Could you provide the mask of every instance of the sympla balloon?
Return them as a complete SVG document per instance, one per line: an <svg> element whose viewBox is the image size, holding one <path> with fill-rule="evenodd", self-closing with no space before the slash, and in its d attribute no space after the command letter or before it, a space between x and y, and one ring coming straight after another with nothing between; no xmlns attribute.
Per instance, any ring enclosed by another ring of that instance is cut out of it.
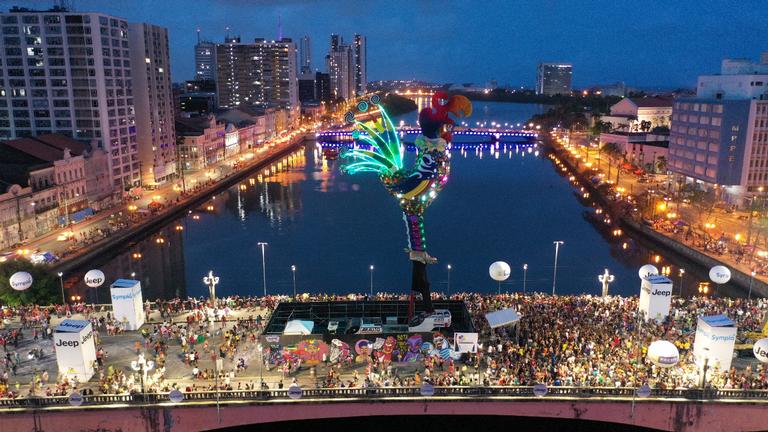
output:
<svg viewBox="0 0 768 432"><path fill-rule="evenodd" d="M19 291L23 291L31 287L33 280L32 276L27 272L22 271L14 273L10 278L9 281L12 289Z"/></svg>
<svg viewBox="0 0 768 432"><path fill-rule="evenodd" d="M728 282L731 277L731 272L727 267L720 265L711 268L709 274L711 281L717 284L724 284Z"/></svg>
<svg viewBox="0 0 768 432"><path fill-rule="evenodd" d="M510 265L502 261L498 261L491 264L489 268L489 272L490 276L493 280L501 282L505 280L511 275L511 270Z"/></svg>

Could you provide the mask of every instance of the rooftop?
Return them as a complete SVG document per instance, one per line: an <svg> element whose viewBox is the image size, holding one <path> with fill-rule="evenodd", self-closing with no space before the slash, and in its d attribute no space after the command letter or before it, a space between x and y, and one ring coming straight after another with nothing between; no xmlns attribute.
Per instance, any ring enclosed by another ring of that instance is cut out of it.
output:
<svg viewBox="0 0 768 432"><path fill-rule="evenodd" d="M669 98L655 97L648 97L644 98L629 98L638 108L666 107L672 108L673 103L673 99Z"/></svg>

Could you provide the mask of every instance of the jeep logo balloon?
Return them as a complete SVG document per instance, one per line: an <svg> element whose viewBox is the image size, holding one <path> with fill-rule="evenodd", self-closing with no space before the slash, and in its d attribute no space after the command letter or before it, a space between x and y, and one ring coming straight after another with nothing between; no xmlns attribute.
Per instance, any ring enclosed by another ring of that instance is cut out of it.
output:
<svg viewBox="0 0 768 432"><path fill-rule="evenodd" d="M84 281L86 285L92 288L96 288L100 286L104 283L105 279L104 273L100 270L96 269L92 269L86 273L84 277Z"/></svg>
<svg viewBox="0 0 768 432"><path fill-rule="evenodd" d="M14 273L9 280L11 288L17 291L23 291L31 287L33 280L32 276L29 273L22 271Z"/></svg>
<svg viewBox="0 0 768 432"><path fill-rule="evenodd" d="M764 363L768 363L768 338L764 338L755 342L753 349L753 354L760 362Z"/></svg>
<svg viewBox="0 0 768 432"><path fill-rule="evenodd" d="M492 279L499 282L504 281L510 276L511 270L510 265L502 261L498 261L491 264L489 268L489 274Z"/></svg>

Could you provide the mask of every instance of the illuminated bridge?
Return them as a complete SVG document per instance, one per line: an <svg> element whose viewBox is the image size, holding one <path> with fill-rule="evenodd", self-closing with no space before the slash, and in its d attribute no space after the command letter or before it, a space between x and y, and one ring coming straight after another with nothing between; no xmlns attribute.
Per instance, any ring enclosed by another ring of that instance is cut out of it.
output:
<svg viewBox="0 0 768 432"><path fill-rule="evenodd" d="M497 128L473 128L471 129L457 129L452 132L453 138L452 144L455 146L468 145L475 145L480 143L497 142L507 144L535 144L538 137L538 132L527 130L499 129ZM316 138L318 142L335 144L352 142L352 131L344 129L323 131L316 134ZM404 143L413 143L417 137L421 135L420 129L407 127L397 128ZM367 134L361 133L361 137Z"/></svg>
<svg viewBox="0 0 768 432"><path fill-rule="evenodd" d="M672 431L768 430L768 417L764 414L768 403L768 391L720 390L651 390L650 395L638 396L633 388L595 388L549 387L544 396L535 396L533 387L435 387L433 396L422 396L420 388L386 387L382 388L308 389L300 392L284 390L200 392L186 393L178 403L170 402L168 394L100 395L83 397L82 406L71 406L68 397L13 399L0 399L0 431L98 430L103 431L171 431L212 430L230 427L271 424L276 422L342 419L366 416L485 416L592 421L617 429L630 426Z"/></svg>

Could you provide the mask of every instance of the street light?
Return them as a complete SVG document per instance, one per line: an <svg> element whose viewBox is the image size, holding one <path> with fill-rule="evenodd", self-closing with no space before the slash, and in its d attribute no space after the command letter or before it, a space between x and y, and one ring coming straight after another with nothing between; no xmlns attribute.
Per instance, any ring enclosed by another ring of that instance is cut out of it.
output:
<svg viewBox="0 0 768 432"><path fill-rule="evenodd" d="M525 295L526 291L526 286L527 274L528 264L526 263L527 264L523 264L523 292Z"/></svg>
<svg viewBox="0 0 768 432"><path fill-rule="evenodd" d="M751 273L750 281L749 286L748 300L751 300L751 295L754 278L756 275L756 271L752 270Z"/></svg>
<svg viewBox="0 0 768 432"><path fill-rule="evenodd" d="M374 265L370 265L369 269L370 271L370 296L372 299L373 295L373 277Z"/></svg>
<svg viewBox="0 0 768 432"><path fill-rule="evenodd" d="M564 244L564 241L554 241L553 243L555 246L554 264L553 279L553 286L552 293L553 297L555 295L556 287L557 265L558 255L559 251L559 247Z"/></svg>
<svg viewBox="0 0 768 432"><path fill-rule="evenodd" d="M680 287L679 292L679 296L682 297L683 275L684 277L685 271L684 267L679 269Z"/></svg>
<svg viewBox="0 0 768 432"><path fill-rule="evenodd" d="M63 281L62 276L63 278L63 272L58 272L57 274L60 280L61 293L62 297L62 305L66 305L66 300L64 292Z"/></svg>
<svg viewBox="0 0 768 432"><path fill-rule="evenodd" d="M603 275L598 275L598 279L602 286L602 297L607 297L609 290L609 284L613 282L616 276L610 274L608 269L606 268Z"/></svg>
<svg viewBox="0 0 768 432"><path fill-rule="evenodd" d="M291 265L291 269L293 278L293 294L294 298L295 298L297 294L296 291L296 267L295 265Z"/></svg>
<svg viewBox="0 0 768 432"><path fill-rule="evenodd" d="M268 296L267 295L266 275L265 258L265 247L269 244L266 242L258 242L257 244L261 247L262 257L262 263L263 283L264 297Z"/></svg>
<svg viewBox="0 0 768 432"><path fill-rule="evenodd" d="M147 373L153 369L155 365L154 361L151 360L147 361L143 353L138 355L138 360L136 360L131 362L131 367L134 371L139 372L140 377L141 381L141 392L145 394L145 381Z"/></svg>
<svg viewBox="0 0 768 432"><path fill-rule="evenodd" d="M450 295L450 276L452 267L449 263L447 266L447 293L449 297Z"/></svg>

